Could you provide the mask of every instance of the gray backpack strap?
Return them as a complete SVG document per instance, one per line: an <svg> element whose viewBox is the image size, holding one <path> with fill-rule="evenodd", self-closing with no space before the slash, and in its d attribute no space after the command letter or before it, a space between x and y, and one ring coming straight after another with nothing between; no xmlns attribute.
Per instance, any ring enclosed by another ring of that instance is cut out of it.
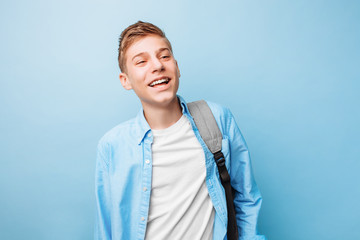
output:
<svg viewBox="0 0 360 240"><path fill-rule="evenodd" d="M213 153L216 164L217 165L221 182L225 191L228 214L227 239L230 240L237 240L239 235L238 230L235 210L232 192L232 188L230 182L230 177L227 169L225 163L225 157L221 151L222 145L222 135L210 108L204 100L192 102L187 104L190 112L192 116L202 138L209 149Z"/></svg>
<svg viewBox="0 0 360 240"><path fill-rule="evenodd" d="M187 103L190 113L194 119L196 125L202 138L209 149L213 154L217 152L221 151L222 145L222 135L219 129L215 119L207 103L203 100Z"/></svg>

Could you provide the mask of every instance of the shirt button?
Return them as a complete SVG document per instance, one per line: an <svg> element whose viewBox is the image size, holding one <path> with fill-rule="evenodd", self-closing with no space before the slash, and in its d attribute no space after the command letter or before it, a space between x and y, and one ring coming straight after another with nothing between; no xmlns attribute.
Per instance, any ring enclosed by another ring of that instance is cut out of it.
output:
<svg viewBox="0 0 360 240"><path fill-rule="evenodd" d="M153 135L150 133L149 132L148 137L151 137Z"/></svg>
<svg viewBox="0 0 360 240"><path fill-rule="evenodd" d="M145 164L149 164L150 162L151 161L147 159L145 162L147 163Z"/></svg>
<svg viewBox="0 0 360 240"><path fill-rule="evenodd" d="M143 189L144 192L148 190L147 189L145 186Z"/></svg>
<svg viewBox="0 0 360 240"><path fill-rule="evenodd" d="M141 217L141 221L144 221L146 219L143 217Z"/></svg>

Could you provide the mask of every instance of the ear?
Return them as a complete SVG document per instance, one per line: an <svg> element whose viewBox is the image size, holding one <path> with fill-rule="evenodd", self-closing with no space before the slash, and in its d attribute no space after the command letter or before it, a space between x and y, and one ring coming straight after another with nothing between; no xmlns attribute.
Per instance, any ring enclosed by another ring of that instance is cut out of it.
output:
<svg viewBox="0 0 360 240"><path fill-rule="evenodd" d="M123 89L130 90L132 89L132 87L128 77L125 73L120 73L119 77L120 79L120 81L122 85L125 88Z"/></svg>

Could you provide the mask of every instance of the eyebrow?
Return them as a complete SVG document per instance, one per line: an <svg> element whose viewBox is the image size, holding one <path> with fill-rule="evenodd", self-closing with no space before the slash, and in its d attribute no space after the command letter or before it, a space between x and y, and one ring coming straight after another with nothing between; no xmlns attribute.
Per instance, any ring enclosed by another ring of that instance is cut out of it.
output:
<svg viewBox="0 0 360 240"><path fill-rule="evenodd" d="M136 54L132 59L132 61L137 57L145 54L145 52L143 52Z"/></svg>
<svg viewBox="0 0 360 240"><path fill-rule="evenodd" d="M162 52L167 50L167 51L171 52L169 48L165 47L167 48L161 48L156 51L156 54L158 54ZM143 55L147 54L145 53L147 52L141 52L137 54L132 58L132 62L136 57Z"/></svg>
<svg viewBox="0 0 360 240"><path fill-rule="evenodd" d="M164 51L169 50L167 51L171 52L169 48L160 48L157 52L157 54Z"/></svg>

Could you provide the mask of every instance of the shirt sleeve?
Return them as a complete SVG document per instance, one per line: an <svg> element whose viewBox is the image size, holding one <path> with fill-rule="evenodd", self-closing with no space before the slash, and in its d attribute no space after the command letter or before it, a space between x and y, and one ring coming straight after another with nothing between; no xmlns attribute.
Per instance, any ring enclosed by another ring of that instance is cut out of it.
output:
<svg viewBox="0 0 360 240"><path fill-rule="evenodd" d="M100 142L97 149L96 169L95 178L96 211L95 230L94 239L97 240L111 240L111 208L110 189L108 169L108 164L109 160L108 158L109 154L107 153L106 149Z"/></svg>
<svg viewBox="0 0 360 240"><path fill-rule="evenodd" d="M239 235L239 240L266 240L265 236L261 235L258 235L257 228L257 220L262 201L262 197L255 181L251 165L250 156L246 143L240 131L230 110L226 113L229 118L228 127L227 131L229 136L230 146L230 174L231 184L234 189L234 202Z"/></svg>

